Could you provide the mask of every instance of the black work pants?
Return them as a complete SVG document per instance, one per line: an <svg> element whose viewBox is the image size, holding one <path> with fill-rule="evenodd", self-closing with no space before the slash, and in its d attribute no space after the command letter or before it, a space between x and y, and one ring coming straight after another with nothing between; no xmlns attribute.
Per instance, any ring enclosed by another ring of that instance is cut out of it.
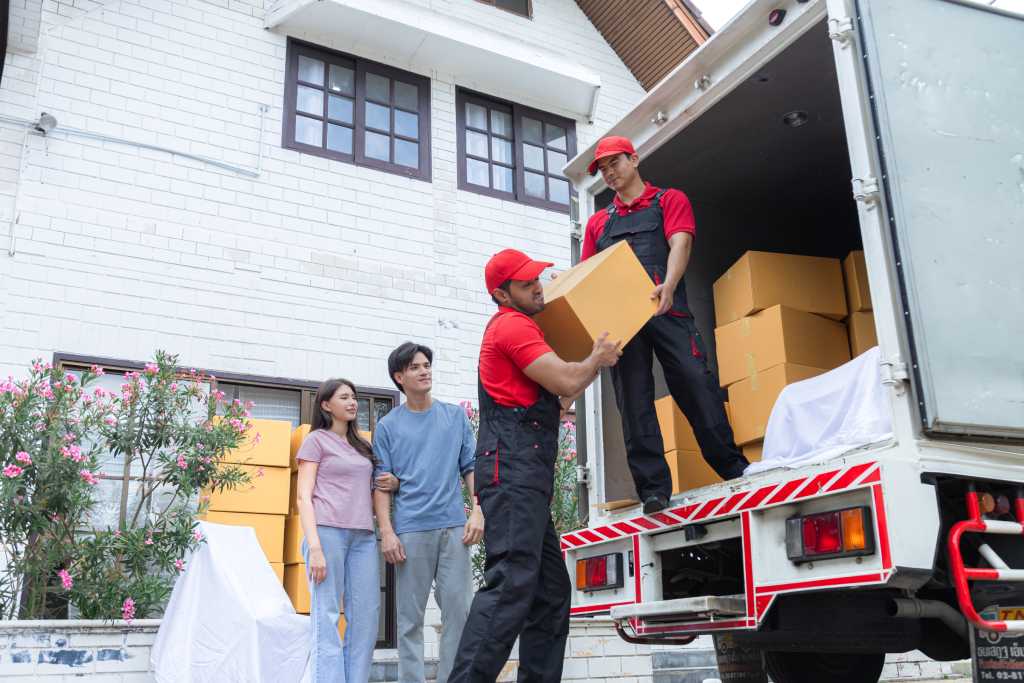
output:
<svg viewBox="0 0 1024 683"><path fill-rule="evenodd" d="M657 354L671 395L691 425L705 461L723 480L739 477L748 463L737 447L726 415L717 377L707 366L705 348L692 318L682 318L667 314L653 317L626 346L618 364L611 369L617 405L621 415L629 468L641 501L654 494L672 497L671 474L665 458L663 441L654 406L653 354Z"/></svg>
<svg viewBox="0 0 1024 683"><path fill-rule="evenodd" d="M449 683L493 683L505 665L515 641L519 636L519 658L518 681L535 683L560 681L569 626L571 584L551 517L548 496L541 491L517 486L509 486L503 483L480 490L479 498L485 520L485 586L477 592L464 628Z"/></svg>

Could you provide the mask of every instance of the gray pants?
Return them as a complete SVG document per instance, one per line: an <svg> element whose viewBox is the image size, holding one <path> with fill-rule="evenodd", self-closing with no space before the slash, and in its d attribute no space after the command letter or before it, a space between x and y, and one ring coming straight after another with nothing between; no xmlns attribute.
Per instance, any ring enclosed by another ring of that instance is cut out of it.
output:
<svg viewBox="0 0 1024 683"><path fill-rule="evenodd" d="M441 611L442 625L437 683L445 683L451 671L473 595L470 577L469 549L462 542L463 526L398 534L405 551L406 560L396 566L397 622L399 658L399 683L421 683L425 682L423 636L424 616L431 587L435 585L435 599Z"/></svg>

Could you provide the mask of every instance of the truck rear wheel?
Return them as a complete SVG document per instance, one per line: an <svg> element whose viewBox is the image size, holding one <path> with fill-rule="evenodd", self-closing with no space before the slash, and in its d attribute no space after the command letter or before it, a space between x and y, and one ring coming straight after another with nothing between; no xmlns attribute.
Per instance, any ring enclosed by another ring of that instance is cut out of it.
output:
<svg viewBox="0 0 1024 683"><path fill-rule="evenodd" d="M765 652L766 669L774 683L870 683L877 683L884 665L885 653L826 653L804 652L773 652Z"/></svg>

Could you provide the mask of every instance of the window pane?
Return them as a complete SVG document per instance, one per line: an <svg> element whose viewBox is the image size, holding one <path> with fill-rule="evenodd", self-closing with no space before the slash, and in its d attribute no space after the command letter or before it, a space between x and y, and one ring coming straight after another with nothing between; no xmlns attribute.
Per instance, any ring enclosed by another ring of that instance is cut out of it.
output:
<svg viewBox="0 0 1024 683"><path fill-rule="evenodd" d="M542 124L540 121L527 117L522 117L523 127L523 137L526 142L541 144L543 143Z"/></svg>
<svg viewBox="0 0 1024 683"><path fill-rule="evenodd" d="M296 107L297 111L305 112L319 116L323 116L323 92L316 89L299 85L297 91L297 96Z"/></svg>
<svg viewBox="0 0 1024 683"><path fill-rule="evenodd" d="M234 396L243 403L251 400L254 404L250 410L254 419L288 420L294 427L298 427L300 416L301 393L295 390L243 385L237 385L237 389L225 383L218 382L218 389L223 391L229 396Z"/></svg>
<svg viewBox="0 0 1024 683"><path fill-rule="evenodd" d="M419 101L418 86L399 81L394 81L395 95L395 105L412 111L418 111L419 107Z"/></svg>
<svg viewBox="0 0 1024 683"><path fill-rule="evenodd" d="M410 113L396 109L394 112L394 131L396 134L415 139L419 139L419 115Z"/></svg>
<svg viewBox="0 0 1024 683"><path fill-rule="evenodd" d="M548 150L547 152L548 170L549 173L555 175L562 176L562 170L567 163L567 155L559 152Z"/></svg>
<svg viewBox="0 0 1024 683"><path fill-rule="evenodd" d="M524 164L528 168L544 171L544 149L530 145L524 145Z"/></svg>
<svg viewBox="0 0 1024 683"><path fill-rule="evenodd" d="M493 185L494 189L511 193L513 190L512 169L497 165L492 166Z"/></svg>
<svg viewBox="0 0 1024 683"><path fill-rule="evenodd" d="M366 431L370 431L370 399L366 398L361 398L357 400L357 426L359 430Z"/></svg>
<svg viewBox="0 0 1024 683"><path fill-rule="evenodd" d="M545 176L535 173L525 172L525 190L527 194L534 197L545 198Z"/></svg>
<svg viewBox="0 0 1024 683"><path fill-rule="evenodd" d="M331 65L330 88L336 92L342 92L349 96L355 93L355 73L350 69L336 65Z"/></svg>
<svg viewBox="0 0 1024 683"><path fill-rule="evenodd" d="M389 399L383 399L379 398L374 400L375 424L379 422L392 408L392 401Z"/></svg>
<svg viewBox="0 0 1024 683"><path fill-rule="evenodd" d="M323 130L321 122L304 116L296 116L295 138L296 142L321 147L323 144Z"/></svg>
<svg viewBox="0 0 1024 683"><path fill-rule="evenodd" d="M488 139L487 135L468 130L466 132L466 150L468 154L486 159L488 156Z"/></svg>
<svg viewBox="0 0 1024 683"><path fill-rule="evenodd" d="M566 133L564 128L554 125L545 123L545 141L548 146L561 150L566 150Z"/></svg>
<svg viewBox="0 0 1024 683"><path fill-rule="evenodd" d="M467 125L482 130L487 130L487 109L477 104L466 102L466 111Z"/></svg>
<svg viewBox="0 0 1024 683"><path fill-rule="evenodd" d="M467 159L467 182L485 187L490 187L489 178L489 164L475 159Z"/></svg>
<svg viewBox="0 0 1024 683"><path fill-rule="evenodd" d="M298 76L299 80L316 85L323 85L324 73L324 62L300 55L298 62Z"/></svg>
<svg viewBox="0 0 1024 683"><path fill-rule="evenodd" d="M327 147L331 150L347 154L352 154L353 130L343 126L328 124L328 134Z"/></svg>
<svg viewBox="0 0 1024 683"><path fill-rule="evenodd" d="M512 145L511 141L503 140L499 138L491 138L492 153L491 157L493 161L509 164L513 164L512 157Z"/></svg>
<svg viewBox="0 0 1024 683"><path fill-rule="evenodd" d="M418 168L419 164L419 147L418 143L397 139L395 141L395 163L412 168Z"/></svg>
<svg viewBox="0 0 1024 683"><path fill-rule="evenodd" d="M354 101L348 98L331 95L328 102L328 114L330 118L349 124L353 123Z"/></svg>
<svg viewBox="0 0 1024 683"><path fill-rule="evenodd" d="M366 97L379 102L390 103L390 79L373 73L366 73Z"/></svg>
<svg viewBox="0 0 1024 683"><path fill-rule="evenodd" d="M564 204L569 204L569 183L566 181L548 177L549 198L552 201Z"/></svg>
<svg viewBox="0 0 1024 683"><path fill-rule="evenodd" d="M494 110L490 110L491 122L491 130L494 134L511 139L513 135L512 120L511 115L505 112Z"/></svg>
<svg viewBox="0 0 1024 683"><path fill-rule="evenodd" d="M367 102L365 106L365 125L368 127L390 132L390 109L387 107Z"/></svg>
<svg viewBox="0 0 1024 683"><path fill-rule="evenodd" d="M529 0L495 0L494 3L496 7L503 9L525 16L529 17Z"/></svg>
<svg viewBox="0 0 1024 683"><path fill-rule="evenodd" d="M365 155L370 158L386 161L390 161L390 137L386 135L381 135L367 131L365 135Z"/></svg>

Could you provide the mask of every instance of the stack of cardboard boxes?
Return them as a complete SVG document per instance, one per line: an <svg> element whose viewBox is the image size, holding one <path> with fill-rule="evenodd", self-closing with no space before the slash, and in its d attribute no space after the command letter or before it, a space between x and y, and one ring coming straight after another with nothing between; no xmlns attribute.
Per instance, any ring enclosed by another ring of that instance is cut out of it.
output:
<svg viewBox="0 0 1024 683"><path fill-rule="evenodd" d="M845 258L843 263L846 286L846 292L850 315L847 321L851 353L854 358L877 345L877 337L873 314L872 302L867 277L864 251L853 251Z"/></svg>
<svg viewBox="0 0 1024 683"><path fill-rule="evenodd" d="M263 551L275 572L282 581L284 577L283 554L286 516L288 509L288 480L289 474L288 459L291 424L286 421L252 419L252 427L242 445L225 456L225 462L237 464L247 471L250 477L250 483L236 489L219 492L208 492L210 499L209 506L202 518L214 523L252 527ZM261 436L257 444L255 435Z"/></svg>
<svg viewBox="0 0 1024 683"><path fill-rule="evenodd" d="M713 484L722 480L705 461L691 425L670 395L655 401L657 416L664 443L665 455L672 477L672 490L673 494ZM730 405L725 403L727 417L730 412Z"/></svg>

